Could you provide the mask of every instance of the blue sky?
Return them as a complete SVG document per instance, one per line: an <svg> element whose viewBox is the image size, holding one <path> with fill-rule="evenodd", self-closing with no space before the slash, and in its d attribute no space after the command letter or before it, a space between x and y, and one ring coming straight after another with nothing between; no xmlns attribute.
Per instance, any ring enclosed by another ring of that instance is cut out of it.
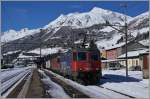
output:
<svg viewBox="0 0 150 99"><path fill-rule="evenodd" d="M1 16L2 24L1 26L2 32L6 31L10 29L19 30L23 28L27 28L31 29L38 28L42 27L46 25L50 22L57 18L60 14L66 14L76 12L85 12L89 11L94 7L98 7L122 13L123 12L123 8L120 7L120 4L125 3L121 1L107 1L83 2L79 1L74 2L64 1L60 2L54 1L56 2L48 1L26 1L22 2L16 1L11 2L9 1L4 1L1 3L2 7L1 10L2 14ZM135 16L147 11L148 11L149 6L148 5L148 1L129 1L127 2L128 6L127 11L127 15L131 16Z"/></svg>

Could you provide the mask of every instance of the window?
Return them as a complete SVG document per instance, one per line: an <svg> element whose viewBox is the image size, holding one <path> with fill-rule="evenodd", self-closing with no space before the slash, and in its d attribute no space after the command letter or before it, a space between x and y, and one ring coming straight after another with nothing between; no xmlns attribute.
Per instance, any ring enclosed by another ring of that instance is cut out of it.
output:
<svg viewBox="0 0 150 99"><path fill-rule="evenodd" d="M99 60L99 56L95 54L96 55L91 55L91 60L95 60L95 61Z"/></svg>
<svg viewBox="0 0 150 99"><path fill-rule="evenodd" d="M132 63L134 67L135 63L135 60L131 61L134 63Z"/></svg>
<svg viewBox="0 0 150 99"><path fill-rule="evenodd" d="M59 63L60 62L60 58L57 58L57 62Z"/></svg>
<svg viewBox="0 0 150 99"><path fill-rule="evenodd" d="M84 60L86 60L86 53L84 52L78 52L78 59L79 61Z"/></svg>
<svg viewBox="0 0 150 99"><path fill-rule="evenodd" d="M77 59L77 55L74 51L73 56L73 60L76 61Z"/></svg>
<svg viewBox="0 0 150 99"><path fill-rule="evenodd" d="M138 60L136 60L136 66L138 66Z"/></svg>

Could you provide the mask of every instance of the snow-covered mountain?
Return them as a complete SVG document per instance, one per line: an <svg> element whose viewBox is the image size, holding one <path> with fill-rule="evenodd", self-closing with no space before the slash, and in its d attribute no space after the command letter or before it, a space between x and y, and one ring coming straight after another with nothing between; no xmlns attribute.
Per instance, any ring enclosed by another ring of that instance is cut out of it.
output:
<svg viewBox="0 0 150 99"><path fill-rule="evenodd" d="M39 32L39 29L34 29L30 30L27 28L23 28L25 29L21 29L20 31L11 30L4 32L4 33L1 38L2 43L3 42L7 42L11 41L22 38L23 37L30 35L32 35Z"/></svg>
<svg viewBox="0 0 150 99"><path fill-rule="evenodd" d="M84 28L92 26L96 24L101 24L106 22L107 19L110 23L117 24L122 24L122 23L124 19L124 15L120 13L108 10L102 9L103 8L94 7L91 11L82 13L77 13L79 12L72 13L65 15L61 15L55 20L51 22L47 25L42 28L47 29L50 31L56 32L58 30L62 27L64 26L68 26L74 28ZM31 35L35 33L39 32L39 29L28 30L27 28L23 29L19 30L21 31L10 30L3 33L4 34L1 39L4 42L12 41L23 37L29 35ZM128 16L126 17L131 20L132 18Z"/></svg>
<svg viewBox="0 0 150 99"><path fill-rule="evenodd" d="M85 33L85 31L89 31L90 34L93 34L98 36L94 37L99 48L112 46L119 42L123 41L123 37L124 35L123 33L119 33L110 27L108 26L104 26L102 25L106 20L113 24L118 24L123 25L124 23L124 15L120 13L95 7L93 9L88 12L80 13L74 12L76 13L72 13L65 15L61 15L55 20L44 26L43 29L46 31L41 34L40 33L39 29L27 30L29 29L23 29L20 31L16 31L12 30L5 32L1 39L3 41L14 43L19 42L23 43L25 42L32 43L30 42L35 43L39 42L39 37L44 43L48 43L49 45L60 46L60 47L65 45L66 43L71 45L72 42L82 41L83 37L78 35L81 33ZM145 13L133 18L129 16L127 16L130 32L131 30L131 36L128 37L135 37L138 35L134 35L137 33L137 27L139 27L139 30L144 31L146 30L144 29L149 27L148 22L149 21L148 16L148 12ZM20 46L16 46L18 47L12 50L26 50L38 48L41 45L35 44L31 45L26 45L26 47L22 48L20 43ZM12 45L7 45L6 49L2 49L6 52L8 51L7 47L14 46ZM33 37L32 39L27 35L32 35ZM45 47L45 45L42 46ZM141 34L143 33L142 31Z"/></svg>
<svg viewBox="0 0 150 99"><path fill-rule="evenodd" d="M149 11L146 12L141 14L137 16L132 18L132 19L129 20L130 25L133 25L131 26L129 27L132 28L136 27L141 24L144 22L142 21L146 22L144 21L149 22L147 20L149 17ZM147 23L146 25L148 25ZM140 26L139 28L141 28Z"/></svg>
<svg viewBox="0 0 150 99"><path fill-rule="evenodd" d="M63 15L61 15L55 20L51 22L43 28L55 27L66 26L70 26L74 28L82 28L89 27L95 24L105 23L107 19L110 23L118 24L116 23L120 24L122 23L124 19L124 15L120 13L108 10L102 9L103 8L94 7L91 11L83 13L77 13L79 12L73 13L72 13L65 15L61 14ZM131 19L131 17L127 16L128 19Z"/></svg>
<svg viewBox="0 0 150 99"><path fill-rule="evenodd" d="M146 13L143 13L135 17L129 21L129 27L128 25L129 29L130 31L131 29L131 35L133 35L135 37L140 34L141 34L145 33L149 31L149 12L144 12Z"/></svg>

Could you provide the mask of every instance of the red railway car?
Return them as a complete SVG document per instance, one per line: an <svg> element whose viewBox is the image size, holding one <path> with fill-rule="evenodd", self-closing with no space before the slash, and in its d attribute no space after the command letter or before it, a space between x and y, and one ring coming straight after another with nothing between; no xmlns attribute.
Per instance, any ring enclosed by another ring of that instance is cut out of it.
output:
<svg viewBox="0 0 150 99"><path fill-rule="evenodd" d="M54 55L53 54L50 60L50 63L51 69L57 72L59 72L61 67L60 60L59 59L59 55L57 54Z"/></svg>

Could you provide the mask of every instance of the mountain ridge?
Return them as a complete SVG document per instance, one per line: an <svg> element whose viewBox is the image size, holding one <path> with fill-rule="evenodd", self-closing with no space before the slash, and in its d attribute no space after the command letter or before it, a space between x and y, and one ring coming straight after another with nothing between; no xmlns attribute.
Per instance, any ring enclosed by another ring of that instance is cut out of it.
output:
<svg viewBox="0 0 150 99"><path fill-rule="evenodd" d="M114 20L117 20L114 22L120 21L119 23L121 24L121 20L124 16L123 14L109 10L104 9L97 7L95 7L88 12L79 13L79 12L70 13L66 15L61 14L61 15L54 20L52 21L48 24L41 28L45 29L49 28L52 29L50 28L55 28L65 26L71 26L77 28L84 28L89 27L95 24L103 23L106 21L104 20L109 20L109 22L111 18L113 23ZM12 33L8 31L4 32L2 36L2 40L3 42L7 42L15 40L23 37L26 36L30 35L30 33L28 33L24 32L24 36L22 31L23 30L27 28L24 28L19 31L12 30L14 31ZM35 29L32 29L27 32L31 32L30 31L34 32L34 30L37 31L39 31L39 28ZM107 19L107 16L111 16L111 15L108 14L115 14L113 15L112 16L113 17L108 17ZM104 15L98 16L101 14L105 14L105 17ZM117 16L117 18L114 18L114 16ZM130 18L132 17L126 16L129 18ZM120 18L118 21L117 19L120 17ZM33 34L35 33L31 33L31 35ZM20 36L19 34L20 32ZM11 38L12 37L14 38Z"/></svg>
<svg viewBox="0 0 150 99"><path fill-rule="evenodd" d="M6 40L6 44L5 45L2 49L2 53L4 53L10 51L20 50L25 51L31 50L37 48L40 46L39 42L40 40L45 44L49 44L47 45L42 45L42 47L50 47L61 46L65 46L67 45L72 46L72 43L75 42L82 43L82 41L83 37L78 35L81 33L85 33L85 31L89 31L90 34L95 35L97 37L93 37L96 42L97 46L100 48L112 46L120 42L123 42L124 34L119 32L115 30L110 27L102 26L105 21L105 19L113 23L117 23L120 25L124 24L123 20L120 20L124 18L124 15L120 14L119 15L114 12L101 9L94 8L88 12L82 13L72 13L65 15L61 15L56 19L46 26L48 27L43 26L42 29L44 29L44 32L40 32L40 28L38 28L34 30L22 29L20 33L24 34L20 36L18 35L20 34L16 33L17 37L16 39L14 36L13 40L11 35L8 39L7 41L7 35L2 37ZM132 39L136 38L138 30L137 28L140 27L139 30L140 34L147 33L148 29L147 29L149 25L148 26L149 17L148 19L148 14L147 12L132 18L131 22L128 18L129 22L128 26L129 25L131 32L131 34L129 30L128 39ZM81 23L81 25L76 24L77 20L80 20L78 19L83 19ZM34 44L25 45L27 46L22 45L22 43L32 43ZM99 14L103 12L109 12L111 13L101 14ZM92 37L89 37L86 43L89 43L90 38ZM87 17L87 13L90 14L90 18ZM112 17L116 16L116 21L114 18L112 21ZM96 15L93 18L93 13L96 13ZM19 43L17 46L13 44L17 43ZM72 22L68 24L67 23L68 21ZM93 22L93 24L88 23ZM7 44L8 41L10 44ZM89 19L87 23L86 21ZM8 40L11 38L12 40ZM107 18L103 17L106 16ZM86 15L87 18L85 18ZM62 24L59 23L63 22L62 23Z"/></svg>

